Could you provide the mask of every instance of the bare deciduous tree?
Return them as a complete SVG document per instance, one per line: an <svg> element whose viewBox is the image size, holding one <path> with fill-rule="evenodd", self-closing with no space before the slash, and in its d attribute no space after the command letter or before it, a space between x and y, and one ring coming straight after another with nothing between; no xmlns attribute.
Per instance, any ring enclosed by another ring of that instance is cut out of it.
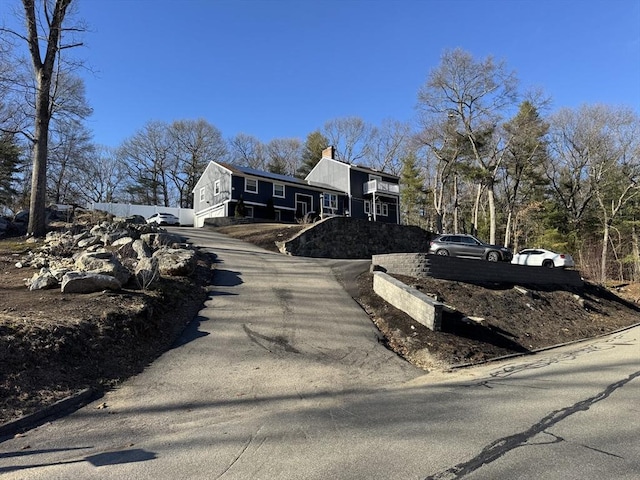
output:
<svg viewBox="0 0 640 480"><path fill-rule="evenodd" d="M293 176L300 166L301 159L302 143L299 139L293 138L287 139L275 139L270 141L266 147L268 159L267 168L269 172Z"/></svg>
<svg viewBox="0 0 640 480"><path fill-rule="evenodd" d="M85 166L91 162L95 155L95 149L92 143L91 135L80 122L72 120L52 122L50 131L48 169L48 198L55 203L65 203L78 204L82 196L80 190L84 184L76 179Z"/></svg>
<svg viewBox="0 0 640 480"><path fill-rule="evenodd" d="M371 152L372 144L372 140L374 132L373 127L358 117L346 117L327 121L324 126L322 134L327 137L329 141L335 148L336 159L348 163L354 163L360 160L364 160L366 162Z"/></svg>
<svg viewBox="0 0 640 480"><path fill-rule="evenodd" d="M551 145L555 160L550 162L547 174L553 189L554 197L567 213L571 231L581 231L583 219L594 200L597 204L603 234L599 276L602 282L606 278L607 258L611 227L624 206L640 195L640 149L639 142L640 122L636 114L627 109L617 109L603 105L582 106L578 110L564 109L556 113L551 120Z"/></svg>
<svg viewBox="0 0 640 480"><path fill-rule="evenodd" d="M124 200L125 190L127 186L128 174L128 169L118 157L115 150L108 147L100 146L94 149L94 155L90 158L84 158L85 162L78 170L74 178L77 183L76 189L86 202L115 202Z"/></svg>
<svg viewBox="0 0 640 480"><path fill-rule="evenodd" d="M227 153L226 145L219 130L203 119L198 120L188 120L174 121L169 127L169 135L172 140L171 156L173 160L169 169L168 174L179 194L179 205L184 208L192 208L193 204L192 192L200 176L204 171L209 161L223 160Z"/></svg>
<svg viewBox="0 0 640 480"><path fill-rule="evenodd" d="M507 70L503 62L496 63L491 56L482 61L476 61L469 53L459 49L444 52L439 66L431 72L425 84L420 90L418 96L418 106L423 124L428 125L433 122L434 117L444 121L448 119L455 121L458 132L467 139L469 151L469 160L473 162L467 172L476 180L477 190L473 229L477 229L480 196L483 191L487 192L490 221L490 241L495 244L496 230L496 214L494 194L494 186L504 150L504 146L496 135L496 128L503 114L516 103L517 95L517 80L514 73Z"/></svg>
<svg viewBox="0 0 640 480"><path fill-rule="evenodd" d="M229 140L229 161L234 164L240 166L244 166L255 169L265 170L267 165L266 154L266 148L256 137L241 133Z"/></svg>
<svg viewBox="0 0 640 480"><path fill-rule="evenodd" d="M434 163L432 175L431 193L433 205L435 212L435 228L438 233L444 232L444 219L447 212L445 206L450 203L453 211L453 230L456 234L459 230L458 217L458 201L457 197L458 191L456 177L458 173L458 164L464 150L463 146L464 138L456 131L454 119L447 119L443 122L439 119L432 119L430 124L424 125L422 130L416 137L417 144L427 148L427 158L434 158ZM451 202L445 202L445 194L451 198Z"/></svg>
<svg viewBox="0 0 640 480"><path fill-rule="evenodd" d="M24 33L2 27L2 32L25 42L29 53L31 68L31 83L28 76L18 74L11 79L15 95L23 97L10 108L14 116L12 128L18 129L33 141L32 156L33 160L29 226L28 234L42 237L45 233L45 209L47 197L47 163L50 122L56 111L64 110L65 106L55 101L65 97L55 90L62 85L58 80L65 73L61 59L61 53L66 50L81 45L73 36L84 31L81 25L67 26L67 13L72 0L22 0L26 32ZM24 131L25 126L24 119L33 118L33 130L28 133ZM32 110L23 100L33 98Z"/></svg>
<svg viewBox="0 0 640 480"><path fill-rule="evenodd" d="M411 138L411 129L408 124L389 119L382 122L381 126L374 129L369 150L368 165L372 168L390 173L395 175L399 175L403 167L401 159L410 154L409 146Z"/></svg>
<svg viewBox="0 0 640 480"><path fill-rule="evenodd" d="M169 177L173 139L168 135L168 124L158 121L153 121L148 123L130 138L124 141L118 151L118 156L129 168L134 182L129 187L129 192L135 201L141 204L170 206L177 203L176 195L170 190Z"/></svg>

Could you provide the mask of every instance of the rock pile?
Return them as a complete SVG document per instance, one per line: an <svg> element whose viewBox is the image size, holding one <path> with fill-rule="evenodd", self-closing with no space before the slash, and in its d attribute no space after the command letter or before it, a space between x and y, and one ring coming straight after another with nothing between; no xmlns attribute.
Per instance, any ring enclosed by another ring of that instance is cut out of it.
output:
<svg viewBox="0 0 640 480"><path fill-rule="evenodd" d="M196 264L196 252L179 237L155 225L134 224L123 221L105 221L96 225L84 227L76 225L66 230L49 232L41 245L26 254L15 266L21 268L31 267L39 270L25 282L30 290L60 288L63 293L89 293L106 290L118 290L128 285L132 287L146 289L161 276L185 276L194 271Z"/></svg>

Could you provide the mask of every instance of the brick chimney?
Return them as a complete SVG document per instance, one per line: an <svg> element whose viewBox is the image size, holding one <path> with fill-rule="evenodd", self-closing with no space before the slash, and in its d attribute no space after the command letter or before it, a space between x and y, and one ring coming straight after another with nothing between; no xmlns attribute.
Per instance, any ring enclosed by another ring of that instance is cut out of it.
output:
<svg viewBox="0 0 640 480"><path fill-rule="evenodd" d="M334 156L335 150L334 146L330 146L328 147L322 151L322 158L334 159Z"/></svg>

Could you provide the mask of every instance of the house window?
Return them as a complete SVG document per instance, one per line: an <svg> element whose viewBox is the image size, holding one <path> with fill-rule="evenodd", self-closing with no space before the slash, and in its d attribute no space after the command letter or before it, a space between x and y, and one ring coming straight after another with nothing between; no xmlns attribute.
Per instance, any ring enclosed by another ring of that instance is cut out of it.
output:
<svg viewBox="0 0 640 480"><path fill-rule="evenodd" d="M323 196L323 208L326 209L333 210L337 210L338 206L337 194L332 194L324 193Z"/></svg>
<svg viewBox="0 0 640 480"><path fill-rule="evenodd" d="M274 220L278 222L281 221L281 211L276 209L275 212L275 216Z"/></svg>
<svg viewBox="0 0 640 480"><path fill-rule="evenodd" d="M376 215L381 216L388 216L388 204L384 203L376 203Z"/></svg>
<svg viewBox="0 0 640 480"><path fill-rule="evenodd" d="M253 218L254 216L254 207L252 206L247 206L245 207L246 211L246 218Z"/></svg>
<svg viewBox="0 0 640 480"><path fill-rule="evenodd" d="M245 191L251 193L258 193L258 183L257 179L245 178Z"/></svg>
<svg viewBox="0 0 640 480"><path fill-rule="evenodd" d="M370 214L371 212L371 203L369 200L365 200L364 203L364 213L366 214Z"/></svg>
<svg viewBox="0 0 640 480"><path fill-rule="evenodd" d="M283 198L285 197L285 186L281 184L273 184L273 195L274 197Z"/></svg>
<svg viewBox="0 0 640 480"><path fill-rule="evenodd" d="M214 195L219 195L220 193L220 180L216 180L214 183Z"/></svg>
<svg viewBox="0 0 640 480"><path fill-rule="evenodd" d="M205 187L201 187L199 191L199 200L202 204L205 200L205 191L206 193Z"/></svg>

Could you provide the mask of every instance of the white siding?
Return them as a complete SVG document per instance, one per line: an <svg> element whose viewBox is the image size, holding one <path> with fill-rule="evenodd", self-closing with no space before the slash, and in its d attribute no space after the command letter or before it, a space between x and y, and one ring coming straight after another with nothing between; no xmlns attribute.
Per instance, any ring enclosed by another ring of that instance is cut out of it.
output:
<svg viewBox="0 0 640 480"><path fill-rule="evenodd" d="M339 161L326 158L322 158L305 179L312 184L329 186L333 189L345 192L346 193L350 193L349 184L350 175L349 174L349 165Z"/></svg>

